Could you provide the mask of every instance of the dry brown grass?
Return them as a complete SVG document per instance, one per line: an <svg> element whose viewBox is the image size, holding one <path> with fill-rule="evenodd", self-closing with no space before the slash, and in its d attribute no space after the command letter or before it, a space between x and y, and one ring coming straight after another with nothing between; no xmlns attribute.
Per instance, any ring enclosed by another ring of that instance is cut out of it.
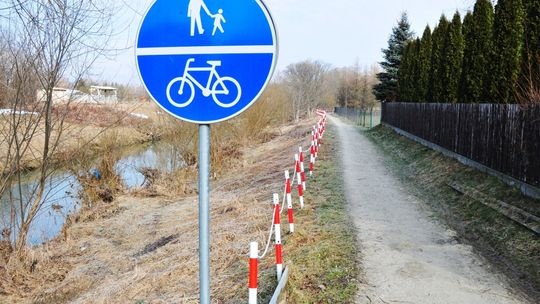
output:
<svg viewBox="0 0 540 304"><path fill-rule="evenodd" d="M130 126L135 125L141 122L141 120L129 115L129 109L124 110L120 110L116 107L104 105L98 105L74 103L68 106L54 107L53 112L59 117L65 116L65 121L72 124L88 126L105 127L121 125L126 126Z"/></svg>
<svg viewBox="0 0 540 304"><path fill-rule="evenodd" d="M178 178L180 182L169 181L158 186L155 190L156 197L141 197L141 194L121 196L116 203L99 205L101 215L95 216L95 210L83 210L78 216L71 219L63 237L40 249L47 252L38 263L39 267L22 280L8 284L2 280L0 286L8 293L2 298L11 303L27 302L42 303L151 303L198 303L197 201L192 167L184 172L185 176L172 175L164 178ZM271 202L272 192L281 192L283 184L283 170L292 168L292 155L300 144L306 144L306 132L295 132L294 126L277 130L282 135L254 148L231 148L217 153L212 159L214 168L221 167L214 163L239 157L232 165L220 165L225 169L219 179L212 181L211 205L212 292L215 303L238 303L246 301L247 265L247 250L250 241L264 242L271 219ZM274 257L270 254L261 264L261 292L268 294L275 283L273 261ZM164 239L166 244L146 254L139 254L151 245ZM310 124L305 122L300 128L309 130ZM8 264L7 269L10 274L17 271ZM185 185L185 189L178 189L178 184Z"/></svg>
<svg viewBox="0 0 540 304"><path fill-rule="evenodd" d="M80 176L86 203L78 213L69 217L60 237L45 246L29 250L18 259L10 258L0 265L0 302L62 303L77 300L84 303L122 303L148 299L164 302L192 303L197 299L196 205L197 131L196 126L181 122L159 113L155 106L141 105L141 109L134 109L131 104L126 104L106 115L101 107L89 108L87 116L80 115L86 108L76 108L70 113L62 149L56 155L57 162L76 169L87 169L97 155L105 155L99 167L103 180L98 182L90 176ZM250 240L257 239L262 242L269 224L271 194L282 186L282 171L292 163L291 155L308 132L297 133L294 127L280 128L274 126L288 120L286 93L277 85L251 109L236 119L212 127L211 166L213 181L212 205L213 265L218 265L213 271L214 285L213 294L218 303L234 303L245 300L245 278L246 266L243 259ZM180 150L187 167L169 174L163 174L145 187L108 204L110 191L115 197L120 191L120 182L113 169L116 158L115 153L119 147L157 139L172 139ZM272 260L268 257L262 266L267 269L261 289L268 292L273 286ZM105 126L123 117L128 112L142 113L152 118L140 124L131 118L120 120L116 127ZM40 150L39 138L36 138L35 149ZM146 248L153 248L150 253L141 254ZM30 257L41 256L37 263ZM301 128L310 129L305 123Z"/></svg>
<svg viewBox="0 0 540 304"><path fill-rule="evenodd" d="M86 105L71 105L62 128L58 146L51 161L58 166L63 166L73 160L77 160L85 155L88 157L99 152L103 148L102 143L106 142L110 132L116 132L116 147L123 147L147 142L153 139L152 122L131 117L127 112L106 106ZM29 149L22 157L21 170L31 170L40 166L41 162L41 154L44 143L44 124L40 121L36 133L31 140ZM8 142L0 140L0 167L8 155ZM7 135L10 121L0 115L0 129ZM55 120L54 124L53 141L60 133L60 123ZM64 108L55 108L55 113L60 117L66 109Z"/></svg>
<svg viewBox="0 0 540 304"><path fill-rule="evenodd" d="M269 140L275 136L271 126L284 124L291 119L290 106L290 100L287 92L283 86L275 85L270 85L256 104L246 111L242 116L238 118L236 122L238 126L238 138L248 141L264 142Z"/></svg>

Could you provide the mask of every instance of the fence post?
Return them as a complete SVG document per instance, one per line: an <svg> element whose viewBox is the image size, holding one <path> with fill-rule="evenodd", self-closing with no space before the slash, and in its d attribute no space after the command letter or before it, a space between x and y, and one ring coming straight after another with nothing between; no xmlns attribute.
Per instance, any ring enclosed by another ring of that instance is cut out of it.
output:
<svg viewBox="0 0 540 304"><path fill-rule="evenodd" d="M299 158L300 164L301 176L302 186L304 191L306 190L306 186L305 173L304 162L303 149L300 145L299 150Z"/></svg>
<svg viewBox="0 0 540 304"><path fill-rule="evenodd" d="M297 186L299 198L301 208L302 208L303 210L304 206L303 189L301 176L300 169L300 165L299 158L298 154L295 154L295 168L297 180L297 182L298 188Z"/></svg>
<svg viewBox="0 0 540 304"><path fill-rule="evenodd" d="M249 274L249 282L248 286L249 290L249 304L257 304L257 296L258 264L258 242L250 242L250 251Z"/></svg>
<svg viewBox="0 0 540 304"><path fill-rule="evenodd" d="M281 236L280 217L280 208L279 195L276 193L273 194L274 212L274 219L275 239L276 261L276 266L277 280L279 281L281 277L283 269L282 250Z"/></svg>
<svg viewBox="0 0 540 304"><path fill-rule="evenodd" d="M315 150L315 158L319 157L318 156L318 131L315 131L315 141L314 139L315 146L314 144Z"/></svg>
<svg viewBox="0 0 540 304"><path fill-rule="evenodd" d="M314 141L311 142L310 151L310 177L314 176L313 175L313 168L315 160L314 157Z"/></svg>
<svg viewBox="0 0 540 304"><path fill-rule="evenodd" d="M367 115L366 111L362 110L363 116L363 127L366 127L366 113Z"/></svg>
<svg viewBox="0 0 540 304"><path fill-rule="evenodd" d="M288 170L285 171L286 187L286 198L288 210L288 214L289 230L290 233L294 233L294 221L293 210L292 201L291 188L291 184L290 175Z"/></svg>

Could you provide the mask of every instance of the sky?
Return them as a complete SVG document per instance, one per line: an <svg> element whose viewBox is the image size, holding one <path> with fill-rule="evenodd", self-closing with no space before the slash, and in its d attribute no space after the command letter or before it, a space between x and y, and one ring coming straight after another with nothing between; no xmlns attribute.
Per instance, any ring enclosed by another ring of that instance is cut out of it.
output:
<svg viewBox="0 0 540 304"><path fill-rule="evenodd" d="M473 7L475 0L317 0L264 0L270 11L277 27L279 45L278 72L283 70L290 64L308 59L324 61L334 67L352 66L357 63L361 66L368 67L382 60L381 49L386 48L390 32L404 10L408 13L412 29L416 34L421 35L427 23L433 28L442 13L450 17L458 10L462 15ZM154 0L117 0L119 8L115 14L115 35L110 43L111 47L118 49L114 54L100 60L96 63L91 76L95 80L120 83L137 86L141 83L136 69L133 46L138 28L144 13ZM204 0L210 2L224 0ZM234 0L239 2L252 0Z"/></svg>

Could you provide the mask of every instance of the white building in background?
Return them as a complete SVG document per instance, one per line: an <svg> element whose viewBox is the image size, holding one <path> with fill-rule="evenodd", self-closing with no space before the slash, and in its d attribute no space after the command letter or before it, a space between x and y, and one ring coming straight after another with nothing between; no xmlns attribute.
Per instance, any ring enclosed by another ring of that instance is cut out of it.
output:
<svg viewBox="0 0 540 304"><path fill-rule="evenodd" d="M103 86L91 86L89 92L90 90L90 95L92 99L95 103L102 104L113 104L118 102L117 92L117 88L113 87Z"/></svg>
<svg viewBox="0 0 540 304"><path fill-rule="evenodd" d="M74 97L79 94L76 94L78 91L66 88L56 87L55 86L52 90L52 98L53 104L62 104L74 99ZM38 90L37 93L37 100L42 102L46 100L46 91L44 90Z"/></svg>
<svg viewBox="0 0 540 304"><path fill-rule="evenodd" d="M53 88L52 93L52 100L53 104L65 104L69 102L74 103L102 104L107 105L118 103L117 92L117 88L104 86L91 86L89 91L90 95L77 90L58 87ZM46 98L45 94L46 94L45 90L37 90L37 101L43 102Z"/></svg>

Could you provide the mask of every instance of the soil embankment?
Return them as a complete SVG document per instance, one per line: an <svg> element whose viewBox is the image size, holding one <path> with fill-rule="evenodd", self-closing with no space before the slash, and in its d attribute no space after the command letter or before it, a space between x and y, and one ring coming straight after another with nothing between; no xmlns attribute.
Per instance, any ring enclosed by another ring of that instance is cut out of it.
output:
<svg viewBox="0 0 540 304"><path fill-rule="evenodd" d="M57 240L33 249L28 261L10 262L9 266L14 276L8 276L0 270L0 303L198 303L198 207L196 191L196 171L192 169L183 175L169 176L156 182L152 189L140 189L122 196L112 203L99 205L72 218L72 223ZM248 247L250 241L259 241L261 248L266 240L272 217L272 193L282 191L284 184L284 169L293 169L293 156L301 145L307 146L314 119L296 125L273 129L275 133L264 143L241 149L234 160L227 159L228 164L221 174L211 181L211 215L212 299L218 303L242 303L247 301ZM353 232L343 202L331 151L321 151L319 166L321 175L308 181L305 209L296 213L296 230L294 235L283 234L284 259L291 272L288 294L292 302L349 302L355 291L357 271L354 261L356 251ZM276 284L273 250L260 262L259 289L260 302L268 301ZM320 248L325 248L325 255L321 255ZM310 185L319 187L310 191ZM19 271L12 271L16 266L20 267Z"/></svg>

